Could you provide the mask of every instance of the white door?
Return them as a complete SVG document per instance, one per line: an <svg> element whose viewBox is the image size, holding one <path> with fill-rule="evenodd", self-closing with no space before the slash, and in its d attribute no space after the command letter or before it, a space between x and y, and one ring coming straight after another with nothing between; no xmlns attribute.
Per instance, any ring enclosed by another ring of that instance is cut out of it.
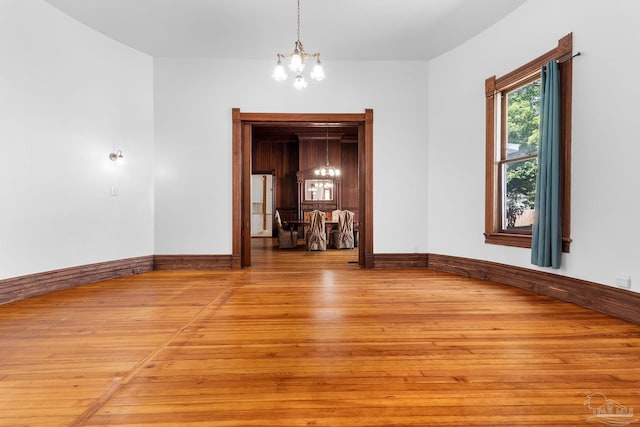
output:
<svg viewBox="0 0 640 427"><path fill-rule="evenodd" d="M273 221L273 176L264 174L252 175L251 182L251 199L252 203L251 212L251 236L266 236L270 237L272 235Z"/></svg>

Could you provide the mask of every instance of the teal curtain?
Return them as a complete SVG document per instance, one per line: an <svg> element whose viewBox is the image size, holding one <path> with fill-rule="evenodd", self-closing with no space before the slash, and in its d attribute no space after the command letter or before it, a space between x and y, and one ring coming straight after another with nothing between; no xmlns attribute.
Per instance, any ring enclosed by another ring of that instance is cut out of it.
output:
<svg viewBox="0 0 640 427"><path fill-rule="evenodd" d="M532 247L531 262L535 265L545 267L560 268L562 249L561 192L560 110L559 71L557 61L551 61L542 68L541 79L540 124L540 138L538 150L538 172L536 182L535 205L535 213L532 236Z"/></svg>

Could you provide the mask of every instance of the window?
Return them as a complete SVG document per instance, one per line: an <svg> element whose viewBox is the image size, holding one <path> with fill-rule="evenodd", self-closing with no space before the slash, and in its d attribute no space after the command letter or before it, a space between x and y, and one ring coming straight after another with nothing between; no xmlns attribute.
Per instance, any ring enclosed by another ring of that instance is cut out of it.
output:
<svg viewBox="0 0 640 427"><path fill-rule="evenodd" d="M535 191L537 168L540 85L540 69L550 60L558 60L561 77L561 122L563 194L562 203L563 251L568 252L570 241L570 159L571 111L572 33L559 40L557 47L508 74L498 78L492 76L485 81L486 104L486 158L485 243L531 248L531 237L534 214Z"/></svg>
<svg viewBox="0 0 640 427"><path fill-rule="evenodd" d="M501 231L530 233L532 229L537 169L538 139L540 90L540 79L537 75L534 81L522 84L511 90L506 90L501 93L502 97L501 102L504 120L502 120L500 156L499 165L499 188L498 195L500 199Z"/></svg>

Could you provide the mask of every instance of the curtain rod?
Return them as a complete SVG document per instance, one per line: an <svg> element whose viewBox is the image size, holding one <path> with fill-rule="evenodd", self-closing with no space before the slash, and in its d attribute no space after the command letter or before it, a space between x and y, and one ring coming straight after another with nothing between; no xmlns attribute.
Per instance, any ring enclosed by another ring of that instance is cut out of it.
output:
<svg viewBox="0 0 640 427"><path fill-rule="evenodd" d="M570 57L566 59L562 60L557 60L558 63L562 63L574 58L578 56L581 56L582 53L579 51Z"/></svg>

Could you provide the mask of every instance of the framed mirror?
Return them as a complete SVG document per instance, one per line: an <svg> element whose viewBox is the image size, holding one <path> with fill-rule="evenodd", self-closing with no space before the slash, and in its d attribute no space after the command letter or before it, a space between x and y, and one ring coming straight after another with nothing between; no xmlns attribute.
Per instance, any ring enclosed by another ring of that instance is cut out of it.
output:
<svg viewBox="0 0 640 427"><path fill-rule="evenodd" d="M333 201L335 192L334 179L304 179L304 201Z"/></svg>

